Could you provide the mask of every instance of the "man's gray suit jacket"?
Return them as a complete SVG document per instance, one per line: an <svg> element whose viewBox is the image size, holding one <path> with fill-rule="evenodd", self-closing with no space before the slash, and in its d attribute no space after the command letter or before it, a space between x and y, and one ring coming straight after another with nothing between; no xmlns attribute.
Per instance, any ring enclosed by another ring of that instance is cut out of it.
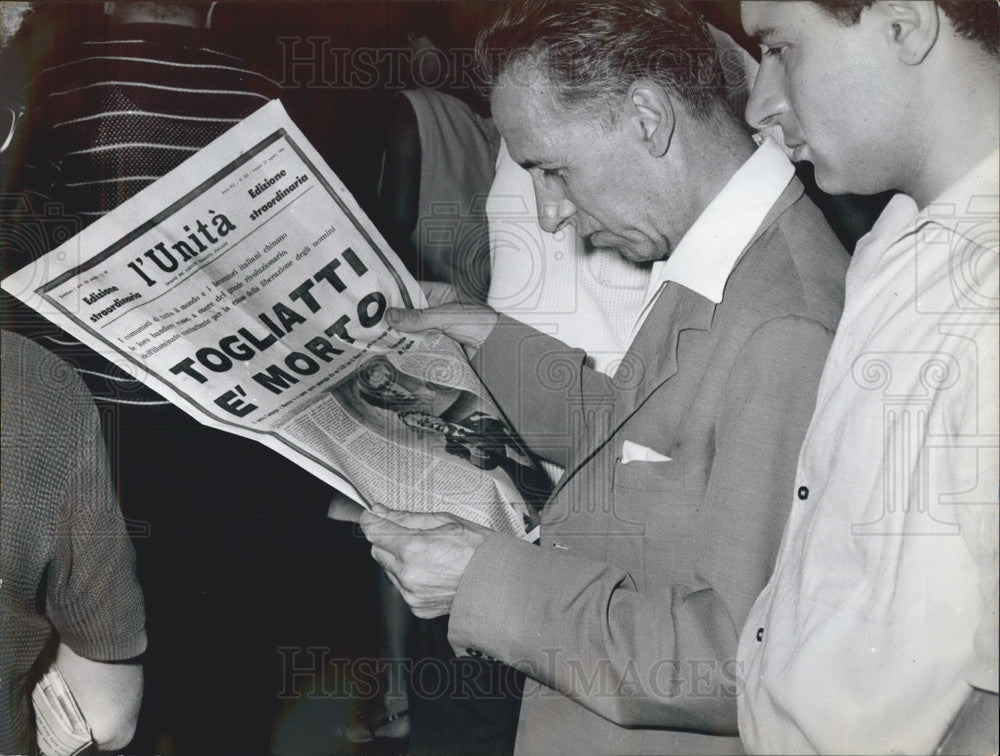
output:
<svg viewBox="0 0 1000 756"><path fill-rule="evenodd" d="M460 583L450 618L449 639L456 649L501 660L529 674L520 716L517 750L524 753L731 753L741 748L736 737L737 641L742 624L771 572L792 497L798 451L812 413L822 367L840 315L848 256L796 178L791 181L736 264L719 305L680 285L668 281L613 379L586 367L584 353L503 316L473 363L493 395L532 449L567 468L543 512L540 546L494 534L477 549ZM648 448L670 461L623 460L624 441Z"/></svg>

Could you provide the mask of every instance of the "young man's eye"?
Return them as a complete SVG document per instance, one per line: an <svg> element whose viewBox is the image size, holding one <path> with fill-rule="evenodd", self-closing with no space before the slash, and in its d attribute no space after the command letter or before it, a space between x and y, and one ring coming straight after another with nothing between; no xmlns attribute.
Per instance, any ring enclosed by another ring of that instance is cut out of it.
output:
<svg viewBox="0 0 1000 756"><path fill-rule="evenodd" d="M762 57L768 57L782 59L786 48L786 45L761 45L762 53Z"/></svg>

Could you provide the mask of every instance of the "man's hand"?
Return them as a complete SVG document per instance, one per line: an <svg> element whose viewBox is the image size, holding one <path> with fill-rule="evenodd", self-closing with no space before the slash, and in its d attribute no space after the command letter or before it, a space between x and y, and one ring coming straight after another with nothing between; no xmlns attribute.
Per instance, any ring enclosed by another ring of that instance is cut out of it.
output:
<svg viewBox="0 0 1000 756"><path fill-rule="evenodd" d="M421 280L419 284L424 294L427 301L428 307L435 307L443 305L462 301L454 285L450 283L437 281L427 281Z"/></svg>
<svg viewBox="0 0 1000 756"><path fill-rule="evenodd" d="M80 656L64 643L59 643L53 665L62 676L92 733L94 740L100 750L116 750L126 747L134 736L143 693L143 670L141 665L133 660L125 662L98 662Z"/></svg>
<svg viewBox="0 0 1000 756"><path fill-rule="evenodd" d="M362 514L360 525L365 535L372 544L372 556L384 569L416 616L427 619L449 614L459 582L475 550L490 532L487 528L445 513L421 514L391 511L379 505L373 505L373 510Z"/></svg>
<svg viewBox="0 0 1000 756"><path fill-rule="evenodd" d="M344 522L359 523L361 514L365 511L363 506L350 498L340 491L335 491L331 500L328 506L327 517L334 520Z"/></svg>
<svg viewBox="0 0 1000 756"><path fill-rule="evenodd" d="M386 311L386 321L399 331L410 333L432 330L439 330L464 346L474 350L479 348L490 334L498 321L498 313L485 305L450 303L422 310L391 308Z"/></svg>

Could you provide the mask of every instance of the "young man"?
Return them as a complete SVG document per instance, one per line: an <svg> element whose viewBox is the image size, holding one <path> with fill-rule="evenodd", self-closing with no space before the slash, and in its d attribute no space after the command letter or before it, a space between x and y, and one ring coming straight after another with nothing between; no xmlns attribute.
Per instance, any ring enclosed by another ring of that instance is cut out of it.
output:
<svg viewBox="0 0 1000 756"><path fill-rule="evenodd" d="M998 143L1000 139L1000 64L997 2L854 2L744 2L743 25L762 45L763 61L746 113L752 125L780 125L796 158L813 162L819 187L833 193L899 190L869 234L859 242L848 273L844 313L821 380L816 409L799 458L793 507L773 577L751 612L738 648L746 684L739 705L741 735L751 751L863 753L997 752L998 349Z"/></svg>

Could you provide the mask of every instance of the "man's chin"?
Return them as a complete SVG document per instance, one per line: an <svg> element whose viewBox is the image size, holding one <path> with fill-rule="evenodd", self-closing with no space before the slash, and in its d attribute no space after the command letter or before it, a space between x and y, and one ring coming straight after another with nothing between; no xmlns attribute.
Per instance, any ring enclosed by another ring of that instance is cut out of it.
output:
<svg viewBox="0 0 1000 756"><path fill-rule="evenodd" d="M835 170L818 160L812 159L809 162L813 170L814 181L817 187L825 193L830 195L861 194L865 193L856 180L852 181L843 171Z"/></svg>
<svg viewBox="0 0 1000 756"><path fill-rule="evenodd" d="M844 194L848 192L842 188L842 181L835 173L819 169L812 163L814 171L814 180L818 188L826 194L835 195Z"/></svg>

